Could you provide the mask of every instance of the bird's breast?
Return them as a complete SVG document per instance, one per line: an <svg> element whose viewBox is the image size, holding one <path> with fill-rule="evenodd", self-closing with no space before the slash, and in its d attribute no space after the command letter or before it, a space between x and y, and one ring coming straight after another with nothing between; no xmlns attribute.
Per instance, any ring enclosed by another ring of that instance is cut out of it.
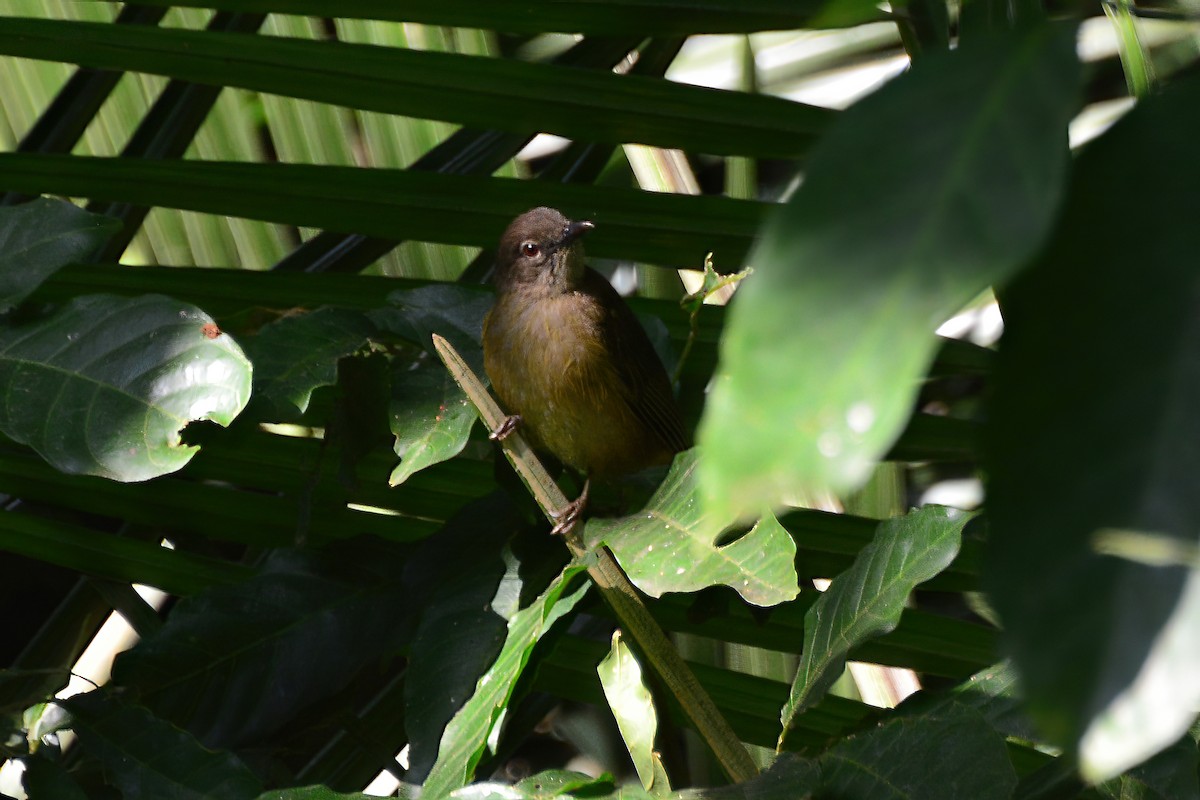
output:
<svg viewBox="0 0 1200 800"><path fill-rule="evenodd" d="M614 463L619 451L629 452L631 441L645 435L626 402L626 388L607 351L603 310L595 299L579 293L566 293L529 302L507 297L500 298L486 320L484 330L485 368L506 411L522 415L524 432L535 447L554 453L559 459L580 470L592 472L618 472L625 466Z"/></svg>

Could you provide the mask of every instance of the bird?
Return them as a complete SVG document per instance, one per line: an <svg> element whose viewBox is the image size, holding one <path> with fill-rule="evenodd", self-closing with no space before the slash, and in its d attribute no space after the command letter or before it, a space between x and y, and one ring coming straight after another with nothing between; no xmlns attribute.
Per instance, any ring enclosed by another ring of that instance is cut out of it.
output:
<svg viewBox="0 0 1200 800"><path fill-rule="evenodd" d="M589 220L572 221L555 208L537 207L515 218L500 238L494 277L496 301L484 320L482 340L485 370L507 416L490 438L501 440L518 428L534 449L549 453L586 478L581 495L559 517L553 532L561 533L574 526L586 504L591 479L609 479L670 462L675 454L690 446L666 370L635 314L606 278L586 265L581 237L596 226Z"/></svg>

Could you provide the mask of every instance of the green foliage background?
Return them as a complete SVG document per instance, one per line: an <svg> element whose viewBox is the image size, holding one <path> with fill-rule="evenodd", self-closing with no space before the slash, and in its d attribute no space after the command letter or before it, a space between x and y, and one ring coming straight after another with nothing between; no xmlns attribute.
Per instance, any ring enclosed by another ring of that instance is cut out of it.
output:
<svg viewBox="0 0 1200 800"><path fill-rule="evenodd" d="M5 750L30 797L326 798L356 795L383 769L439 799L528 763L535 774L509 788L474 786L471 797L642 796L627 760L597 745L612 729L597 674L614 617L495 460L470 406L430 351L430 333L445 335L475 368L490 247L512 216L542 203L597 222L587 250L600 264L637 263L644 295L632 301L669 350L684 352L680 400L700 438L641 516L588 525L587 542L609 541L723 717L768 772L731 787L667 692L653 681L663 769L682 797L1200 797L1193 723L1199 698L1195 401L1199 399L1194 210L1200 203L1197 31L1182 10L911 0L886 16L871 3L758 0L378 3L293 0L119 3L0 1L0 282L7 311L0 332L0 585L5 602L0 691ZM904 54L913 67L842 112L781 98L813 74ZM721 45L738 57L790 43L786 64L743 71L728 91L663 80L702 51L683 42L710 33L750 35ZM141 637L100 689L46 707L102 621L115 609ZM893 711L866 705L838 679L847 659L916 670L926 689ZM722 272L755 267L733 308L680 309L677 268L698 269L709 251ZM1007 330L997 350L935 337L943 319L988 289L999 296ZM607 777L589 779L546 757L538 724L565 701L563 736L581 719ZM987 498L975 517L931 506L904 513L925 486L944 476L982 476ZM1112 109L1132 92L1137 107L1074 154L1066 126L1081 110ZM669 158L628 144L682 150L699 177L700 194L673 193ZM1075 46L1080 27L1114 26L1116 49L1080 63ZM780 512L730 544L717 522L769 506ZM554 156L519 162L514 156L540 131L573 140ZM853 514L796 507L833 491ZM131 583L165 591L163 607L150 606ZM652 162L663 171L654 188L632 170ZM71 197L93 214L40 199ZM664 545L659 521L682 532Z"/></svg>

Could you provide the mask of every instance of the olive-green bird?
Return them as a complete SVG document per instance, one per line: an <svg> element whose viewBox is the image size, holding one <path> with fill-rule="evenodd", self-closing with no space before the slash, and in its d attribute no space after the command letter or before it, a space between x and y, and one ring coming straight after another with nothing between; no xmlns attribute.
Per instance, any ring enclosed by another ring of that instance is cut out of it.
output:
<svg viewBox="0 0 1200 800"><path fill-rule="evenodd" d="M509 418L492 436L501 439L518 426L533 448L547 452L588 477L608 478L667 463L689 443L665 369L636 316L604 277L586 266L580 237L595 226L590 221L571 221L555 209L538 207L516 218L501 237L495 275L496 303L483 322L483 345L486 371ZM558 532L575 523L587 499L587 483L582 495L555 528Z"/></svg>

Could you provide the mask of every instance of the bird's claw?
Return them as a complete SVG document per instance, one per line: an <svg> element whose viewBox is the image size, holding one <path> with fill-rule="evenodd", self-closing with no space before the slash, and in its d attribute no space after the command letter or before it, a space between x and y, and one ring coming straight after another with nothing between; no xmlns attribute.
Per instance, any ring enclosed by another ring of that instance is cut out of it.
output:
<svg viewBox="0 0 1200 800"><path fill-rule="evenodd" d="M551 535L564 535L572 531L581 518L587 504L590 484L590 480L585 482L580 496L568 504L556 518L556 523L551 531Z"/></svg>
<svg viewBox="0 0 1200 800"><path fill-rule="evenodd" d="M520 427L522 420L521 415L511 415L506 417L498 427L489 434L489 440L498 442L503 440Z"/></svg>

